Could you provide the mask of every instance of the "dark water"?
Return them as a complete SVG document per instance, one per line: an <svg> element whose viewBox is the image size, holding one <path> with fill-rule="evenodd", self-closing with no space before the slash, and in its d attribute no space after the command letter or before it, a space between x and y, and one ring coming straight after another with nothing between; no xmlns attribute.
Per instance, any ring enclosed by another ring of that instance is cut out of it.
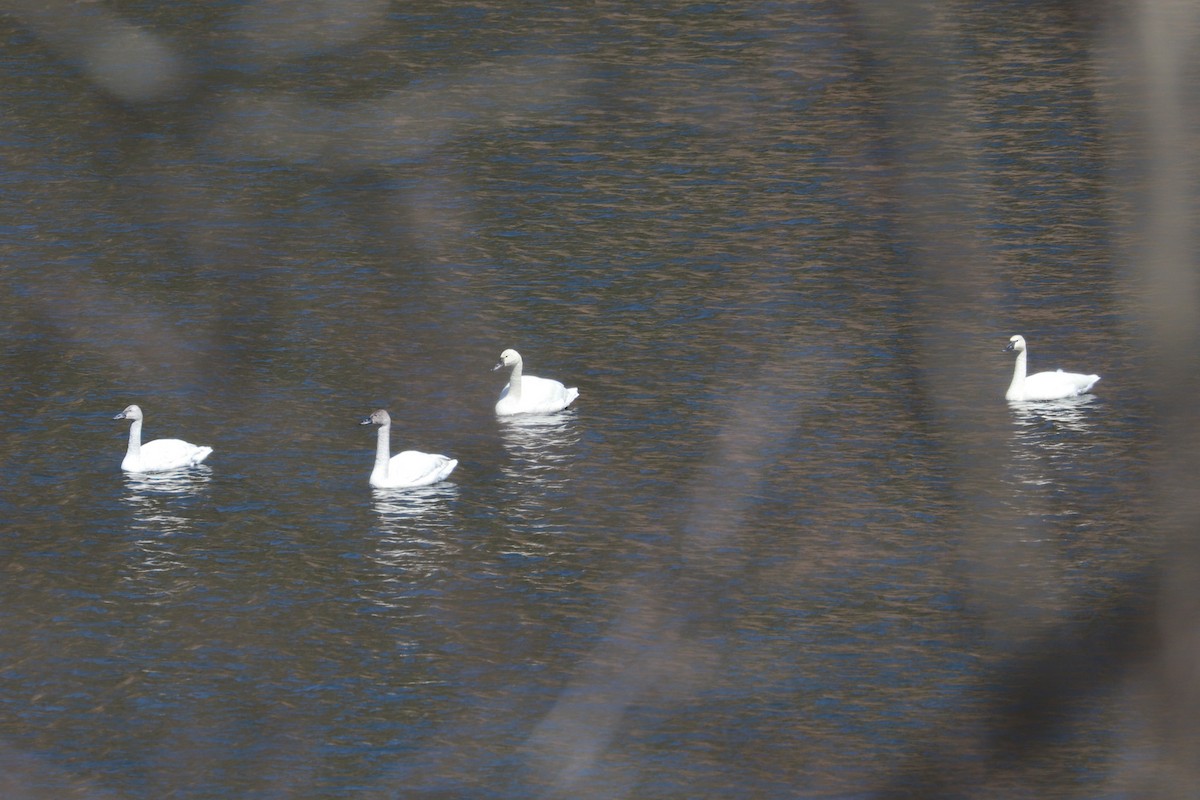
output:
<svg viewBox="0 0 1200 800"><path fill-rule="evenodd" d="M1127 586L1158 549L1145 524L1146 422L1129 319L1089 25L1039 5L1017 14L961 8L949 62L970 102L965 133L946 133L974 190L961 218L986 284L943 307L974 327L925 351L922 300L928 288L906 220L887 78L862 19L827 4L566 5L346 2L307 12L302 4L74 4L5 18L2 219L1 569L0 737L14 797L639 797L643 798L867 796L931 754L978 764L993 663ZM1042 754L994 785L1041 798L1119 795L1125 720L1114 703L1065 720ZM368 488L375 436L357 420L379 406L394 417L393 446L445 453L461 461L448 483L400 494ZM1001 347L1018 331L1029 339L1032 370L1063 366L1104 376L1092 399L1012 410L1002 400L1013 366ZM489 369L505 347L521 350L528 371L580 387L577 406L550 418L501 422L491 409L505 378ZM133 479L119 471L128 427L110 417L134 401L146 411L146 438L180 437L215 448L206 465L184 474ZM88 33L133 23L162 37L140 82L94 55Z"/></svg>

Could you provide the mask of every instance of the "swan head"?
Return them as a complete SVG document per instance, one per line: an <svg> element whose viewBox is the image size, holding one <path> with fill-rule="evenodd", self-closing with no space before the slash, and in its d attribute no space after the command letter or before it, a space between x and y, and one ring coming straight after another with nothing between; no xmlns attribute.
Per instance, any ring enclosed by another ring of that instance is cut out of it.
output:
<svg viewBox="0 0 1200 800"><path fill-rule="evenodd" d="M386 410L380 409L375 411L368 417L361 420L360 425L376 424L377 425L390 425L391 420L390 416Z"/></svg>
<svg viewBox="0 0 1200 800"><path fill-rule="evenodd" d="M517 364L521 363L521 357L518 352L512 349L506 349L501 353L499 362L493 367L493 371L508 367L512 367Z"/></svg>
<svg viewBox="0 0 1200 800"><path fill-rule="evenodd" d="M1005 348L1005 352L1020 353L1026 351L1026 343L1024 338L1019 335L1015 335L1010 338L1009 342Z"/></svg>
<svg viewBox="0 0 1200 800"><path fill-rule="evenodd" d="M125 419L134 421L143 419L143 414L139 406L135 404L126 407L124 410L113 417L114 420L118 420Z"/></svg>

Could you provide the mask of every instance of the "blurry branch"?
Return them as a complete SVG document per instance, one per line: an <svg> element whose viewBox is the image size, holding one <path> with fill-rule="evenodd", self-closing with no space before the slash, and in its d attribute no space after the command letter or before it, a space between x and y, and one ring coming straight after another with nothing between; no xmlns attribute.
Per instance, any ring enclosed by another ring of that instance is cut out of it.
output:
<svg viewBox="0 0 1200 800"><path fill-rule="evenodd" d="M1134 73L1142 75L1142 92L1149 175L1148 207L1145 219L1147 247L1141 257L1141 274L1148 291L1133 295L1145 298L1146 307L1136 316L1148 322L1152 345L1170 379L1158 385L1181 403L1174 408L1191 408L1195 402L1196 367L1200 362L1196 349L1200 327L1197 305L1200 294L1200 278L1192 263L1195 243L1192 233L1196 209L1193 145L1198 117L1187 101L1195 92L1185 79L1190 75L1187 60L1200 44L1200 8L1194 3L1171 0L1150 0L1135 5L1135 51L1127 54L1134 62Z"/></svg>
<svg viewBox="0 0 1200 800"><path fill-rule="evenodd" d="M232 221L254 230L254 207L228 202L204 170L205 154L186 159L186 148L212 149L231 161L263 159L330 170L397 169L419 174L434 150L460 138L547 114L572 98L580 65L571 59L512 56L427 79L422 88L405 88L357 102L324 103L266 89L233 94L220 90L188 99L210 106L193 110L206 127L193 138L173 139L176 150L167 168L158 167L163 152L152 143L131 143L130 151L143 159L144 180L157 197L154 209L180 233L229 228ZM28 28L64 61L78 66L91 85L127 103L150 103L174 98L186 89L190 68L164 37L126 21L100 3L20 0L0 0L0 9ZM350 44L374 31L387 14L387 4L378 0L314 3L264 0L239 7L231 23L234 60L250 60L261 65ZM173 315L149 293L138 297L138 313L122 314L124 328L110 338L115 343L108 357L115 363L172 365L177 373L200 374L200 357L211 348L194 346L219 334L211 329L192 330L186 342L166 325ZM107 309L129 306L132 301L93 274L86 272L32 296L35 310L76 343L95 338L89 325ZM420 181L423 194L407 209L423 230L442 235L448 228L434 202L421 202L439 191L446 196L458 188L430 179ZM205 256L228 251L234 245L205 241ZM180 225L175 220L191 220L220 218L220 226ZM103 192L94 201L97 211L112 211Z"/></svg>
<svg viewBox="0 0 1200 800"><path fill-rule="evenodd" d="M1024 567L996 558L996 549L1015 535L1013 515L990 508L988 499L1001 492L995 466L1004 462L1000 432L981 409L995 408L984 384L965 384L959 377L976 369L961 341L974 336L996 312L983 298L993 296L992 254L977 243L979 196L988 183L977 174L963 103L967 103L954 54L959 43L953 7L947 3L900 3L868 0L856 5L864 36L881 66L877 71L895 168L899 231L912 240L918 279L908 299L917 335L898 345L922 380L921 406L931 408L952 485L964 563L1003 582ZM663 706L697 691L706 665L716 658L689 635L687 619L704 614L705 591L719 591L721 575L738 567L735 554L706 563L705 554L735 547L746 526L741 510L761 479L763 467L754 457L777 419L800 419L802 400L773 398L762 388L717 439L709 468L697 478L681 543L688 569L685 576L645 581L622 597L624 613L529 739L530 761L548 797L624 797L635 778L621 770L610 753L626 715L652 696ZM917 754L880 791L880 797L960 797L1008 786L1078 719L1112 696L1163 647L1156 624L1161 607L1157 575L1135 575L1124 589L1057 625L1016 631L1005 608L988 608L989 600L967 574L968 594L984 624L985 643L995 647L979 680L982 721L966 706L937 733L937 742L913 743ZM1161 235L1174 238L1154 280L1165 294L1179 292L1158 336L1195 346L1193 277L1178 223L1190 202L1189 188L1172 175L1161 201L1172 208ZM1164 109L1177 109L1180 63L1159 63L1171 73L1159 89L1167 93ZM1197 785L1195 768L1173 763L1171 790ZM748 385L770 387L774 367L803 374L808 365L789 364L785 357ZM1168 140L1157 143L1166 154L1179 152L1178 119L1167 121ZM1195 679L1194 653L1187 650L1177 675ZM1009 656L1002 648L1015 640L1023 645ZM1192 648L1194 636L1180 636L1178 641ZM1176 751L1194 757L1195 747Z"/></svg>
<svg viewBox="0 0 1200 800"><path fill-rule="evenodd" d="M218 121L213 131L231 158L273 158L292 163L329 163L352 169L385 166L398 159L418 158L455 137L546 113L578 95L575 83L582 74L578 62L570 58L514 56L476 65L473 69L427 81L427 88L399 90L370 100L336 105L267 92L239 95L213 110ZM190 70L164 37L127 22L98 3L21 0L0 0L0 11L20 21L68 62L78 64L91 82L109 94L130 103L166 100L183 90ZM384 18L387 4L372 0L309 4L284 0L262 0L240 9L231 26L238 34L233 41L241 57L263 64L346 45L366 36Z"/></svg>
<svg viewBox="0 0 1200 800"><path fill-rule="evenodd" d="M745 394L717 437L708 462L692 482L678 539L683 569L643 576L615 600L622 613L603 642L587 657L583 668L539 723L526 743L528 763L545 798L603 798L629 796L641 777L609 750L628 723L627 715L634 709L649 706L662 716L700 694L717 669L721 654L704 634L703 621L720 617L713 605L727 583L745 568L744 541L754 533L746 516L772 467L771 444L803 424L804 412L818 403L820 395L811 388L830 385L830 375L817 373L795 349L766 362L759 373L745 383ZM796 390L796 375L809 375L804 388ZM793 387L787 394L781 386Z"/></svg>
<svg viewBox="0 0 1200 800"><path fill-rule="evenodd" d="M870 48L877 106L883 113L894 184L883 189L895 198L896 238L910 246L912 280L904 303L913 331L895 344L921 394L914 401L937 443L949 477L947 504L954 511L947 528L962 531L958 546L966 572L962 576L968 608L993 643L1024 636L1032 620L1010 613L1015 596L987 591L986 586L1018 586L1019 565L997 556L1017 534L1012 511L991 502L1004 491L996 467L1005 461L1006 421L992 412L996 402L985 383L962 380L977 371L973 348L962 346L986 331L1004 330L992 322L998 314L989 299L995 297L994 254L979 235L988 182L976 164L977 150L968 111L980 99L969 94L961 69L962 19L949 3L866 0L855 6L859 35Z"/></svg>
<svg viewBox="0 0 1200 800"><path fill-rule="evenodd" d="M89 79L103 90L121 100L132 103L162 101L178 94L187 80L187 68L168 43L161 36L127 22L100 4L69 2L61 0L2 0L0 11L17 19L55 50L63 60L79 65Z"/></svg>
<svg viewBox="0 0 1200 800"><path fill-rule="evenodd" d="M1145 663L1145 655L1162 645L1155 626L1157 580L1150 576L1140 576L1131 582L1130 595L1111 598L1106 605L1096 605L1024 644L1017 652L986 668L979 684L988 688L975 726L964 725L962 719L944 720L957 735L946 741L920 748L873 797L880 800L959 798L969 796L987 796L985 788L1010 786L1024 765L1042 759L1068 727L1117 696L1125 679Z"/></svg>
<svg viewBox="0 0 1200 800"><path fill-rule="evenodd" d="M1130 316L1146 327L1151 365L1146 377L1161 423L1159 438L1150 451L1157 460L1155 496L1159 528L1171 556L1155 626L1162 638L1162 648L1142 680L1152 691L1138 708L1150 741L1135 744L1145 752L1131 780L1144 797L1193 798L1200 783L1200 541L1200 414L1196 413L1200 381L1200 291L1194 232L1200 184L1196 158L1200 111L1193 81L1200 49L1200 6L1179 0L1146 0L1132 5L1133 37L1126 31L1112 31L1132 48L1124 52L1136 77L1134 98L1117 98L1136 107L1141 98L1147 148L1144 251L1137 254L1139 269L1133 274L1143 290L1129 295L1144 298L1145 305Z"/></svg>

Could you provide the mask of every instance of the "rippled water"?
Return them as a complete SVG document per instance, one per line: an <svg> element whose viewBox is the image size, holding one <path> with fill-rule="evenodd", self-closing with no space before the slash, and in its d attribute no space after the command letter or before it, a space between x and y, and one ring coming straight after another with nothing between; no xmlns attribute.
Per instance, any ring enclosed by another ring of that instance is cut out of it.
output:
<svg viewBox="0 0 1200 800"><path fill-rule="evenodd" d="M894 191L882 80L853 18L822 4L636 6L584 11L524 4L391 6L348 2L344 18L263 23L284 4L121 5L121 17L164 34L188 77L164 100L114 99L32 11L7 21L3 274L2 535L0 746L29 798L78 782L94 797L781 797L865 794L986 723L987 670L998 657L1120 587L1154 558L1142 497L1148 430L1124 309L1086 31L1050 10L1032 9L1018 22L993 9L966 9L956 69L976 91L972 148L982 167L975 221L995 280L945 313L972 316L973 334L956 340L952 381L929 384L914 305L924 292ZM1121 720L1104 706L1064 729L1020 779L1033 797L1096 796L1112 790ZM356 422L378 406L393 415L392 448L447 453L461 462L447 483L408 492L368 488L375 436ZM575 408L547 417L496 420L491 408L505 378L489 370L504 347L521 349L528 371L581 388ZM1002 402L1013 364L1000 350L1016 331L1029 338L1031 366L1102 373L1095 397L1012 409ZM146 410L146 438L179 437L215 447L206 464L185 474L122 476L126 426L110 417L132 401ZM107 6L78 4L65 18L110 21Z"/></svg>

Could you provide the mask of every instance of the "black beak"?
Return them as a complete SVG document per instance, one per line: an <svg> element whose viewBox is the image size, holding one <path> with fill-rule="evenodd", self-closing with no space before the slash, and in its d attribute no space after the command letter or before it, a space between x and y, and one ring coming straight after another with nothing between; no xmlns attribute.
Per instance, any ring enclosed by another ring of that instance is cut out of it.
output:
<svg viewBox="0 0 1200 800"><path fill-rule="evenodd" d="M118 420L125 419L125 412L121 412L119 413L113 417L114 420Z"/></svg>
<svg viewBox="0 0 1200 800"><path fill-rule="evenodd" d="M372 424L372 420L368 417L361 420L359 424L362 425L367 425Z"/></svg>
<svg viewBox="0 0 1200 800"><path fill-rule="evenodd" d="M1010 342L1004 349L1003 352L1013 352L1015 348L1013 343Z"/></svg>

